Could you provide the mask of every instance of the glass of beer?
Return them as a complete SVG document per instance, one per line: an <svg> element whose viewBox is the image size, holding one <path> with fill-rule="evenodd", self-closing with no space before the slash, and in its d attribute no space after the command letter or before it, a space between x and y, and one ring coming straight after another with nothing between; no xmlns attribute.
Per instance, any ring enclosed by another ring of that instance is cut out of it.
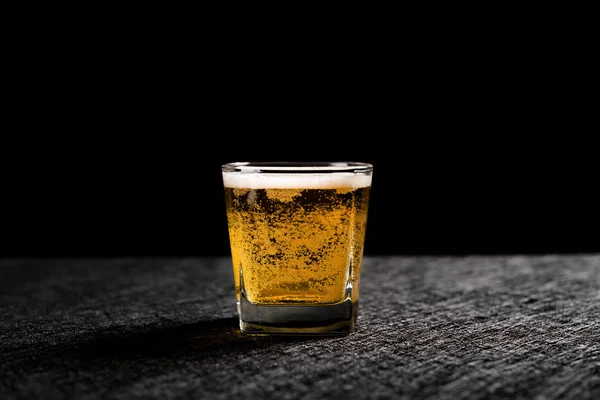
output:
<svg viewBox="0 0 600 400"><path fill-rule="evenodd" d="M222 175L225 193L226 211L238 314L241 331L248 334L293 335L345 335L354 331L357 318L360 277L373 168L372 164L361 162L235 162L222 165Z"/></svg>

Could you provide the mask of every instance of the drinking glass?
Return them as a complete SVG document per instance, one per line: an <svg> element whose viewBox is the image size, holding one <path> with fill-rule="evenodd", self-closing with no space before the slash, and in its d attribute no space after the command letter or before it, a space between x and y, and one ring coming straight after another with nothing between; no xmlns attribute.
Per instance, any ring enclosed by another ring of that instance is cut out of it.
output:
<svg viewBox="0 0 600 400"><path fill-rule="evenodd" d="M233 162L222 165L222 174L238 316L241 332L248 334L297 335L345 335L354 331L358 313L359 287L373 168L373 164L362 162Z"/></svg>

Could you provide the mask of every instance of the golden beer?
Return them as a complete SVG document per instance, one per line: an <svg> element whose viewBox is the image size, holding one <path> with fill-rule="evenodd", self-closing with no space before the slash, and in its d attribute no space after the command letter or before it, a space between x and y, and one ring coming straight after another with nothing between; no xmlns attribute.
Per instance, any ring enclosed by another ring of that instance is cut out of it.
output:
<svg viewBox="0 0 600 400"><path fill-rule="evenodd" d="M323 323L338 326L343 325L346 330L353 328L359 296L359 286L367 219L371 179L370 171L359 173L345 165L318 165L314 167L279 163L275 166L263 163L259 168L223 173L226 207L236 297L242 327L249 325L263 332L276 331L288 333L302 331L314 333L323 330ZM261 321L245 321L244 312ZM322 321L328 313L334 317L335 321ZM286 317L286 309L293 313L293 317Z"/></svg>

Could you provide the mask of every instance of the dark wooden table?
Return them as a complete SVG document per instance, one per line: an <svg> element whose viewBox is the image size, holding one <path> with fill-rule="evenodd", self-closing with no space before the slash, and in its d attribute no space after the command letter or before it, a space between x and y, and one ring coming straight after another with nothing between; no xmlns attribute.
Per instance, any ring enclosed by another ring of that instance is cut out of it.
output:
<svg viewBox="0 0 600 400"><path fill-rule="evenodd" d="M0 399L129 399L134 398L247 399L405 399L600 399L600 254L575 255L503 256L367 256L364 263L357 331L348 336L333 338L246 337L239 333L234 301L232 272L229 258L31 259L0 259Z"/></svg>

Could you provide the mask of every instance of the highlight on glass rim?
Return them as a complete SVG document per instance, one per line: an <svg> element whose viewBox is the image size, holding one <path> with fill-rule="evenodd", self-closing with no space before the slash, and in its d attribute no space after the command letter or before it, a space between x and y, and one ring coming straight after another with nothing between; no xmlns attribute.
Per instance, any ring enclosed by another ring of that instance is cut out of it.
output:
<svg viewBox="0 0 600 400"><path fill-rule="evenodd" d="M373 166L363 162L322 162L318 163L266 162L238 162L221 165L237 308L241 331L250 334L298 334L339 335L348 334L354 330L358 311L360 276L366 230Z"/></svg>

